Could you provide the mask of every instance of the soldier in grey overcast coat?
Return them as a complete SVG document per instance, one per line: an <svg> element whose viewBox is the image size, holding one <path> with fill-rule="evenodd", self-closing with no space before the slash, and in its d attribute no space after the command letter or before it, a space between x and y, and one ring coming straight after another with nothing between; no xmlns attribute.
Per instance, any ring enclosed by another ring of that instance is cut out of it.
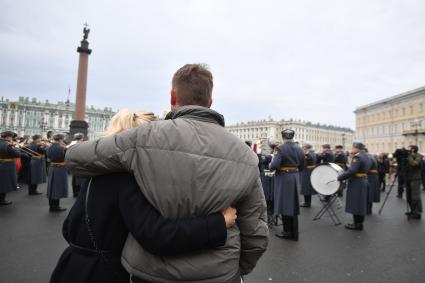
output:
<svg viewBox="0 0 425 283"><path fill-rule="evenodd" d="M281 146L277 147L270 166L270 170L276 170L275 181L274 204L275 215L279 214L282 215L283 227L283 231L276 234L276 236L285 239L298 241L298 226L299 204L300 174L304 167L304 152L293 140L295 134L294 130L286 129L282 131L282 135L284 142Z"/></svg>

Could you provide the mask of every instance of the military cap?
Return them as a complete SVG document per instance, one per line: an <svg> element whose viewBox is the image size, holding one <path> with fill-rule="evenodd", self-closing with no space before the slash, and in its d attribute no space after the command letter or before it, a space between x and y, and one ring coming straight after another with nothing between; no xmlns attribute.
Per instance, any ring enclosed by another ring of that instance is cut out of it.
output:
<svg viewBox="0 0 425 283"><path fill-rule="evenodd" d="M293 139L295 135L295 131L291 129L284 129L283 131L282 129L281 135L282 133L282 138L288 140Z"/></svg>
<svg viewBox="0 0 425 283"><path fill-rule="evenodd" d="M75 135L73 136L75 140L80 140L84 139L84 134L82 133L75 133L77 134L73 134Z"/></svg>
<svg viewBox="0 0 425 283"><path fill-rule="evenodd" d="M329 144L323 144L322 147L323 148L331 149L331 145Z"/></svg>
<svg viewBox="0 0 425 283"><path fill-rule="evenodd" d="M62 134L54 134L53 136L53 140L58 141L62 140L66 137Z"/></svg>
<svg viewBox="0 0 425 283"><path fill-rule="evenodd" d="M1 133L1 137L3 138L8 137L15 137L16 135L17 134L12 131L5 131Z"/></svg>
<svg viewBox="0 0 425 283"><path fill-rule="evenodd" d="M353 147L356 148L361 149L359 150L364 150L366 149L365 145L361 142L353 142Z"/></svg>

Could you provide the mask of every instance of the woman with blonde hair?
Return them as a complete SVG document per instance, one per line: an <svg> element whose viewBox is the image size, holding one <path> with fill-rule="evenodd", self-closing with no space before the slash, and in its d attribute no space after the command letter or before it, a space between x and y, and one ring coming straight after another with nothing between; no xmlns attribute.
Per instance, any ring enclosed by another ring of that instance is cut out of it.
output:
<svg viewBox="0 0 425 283"><path fill-rule="evenodd" d="M116 173L92 178L87 188L83 188L63 225L63 235L70 246L63 252L49 282L59 283L66 282L129 282L130 277L121 264L120 259L121 252L129 232L145 249L154 254L164 256L221 246L226 242L227 234L227 228L234 225L236 217L236 210L232 208L203 217L178 220L170 220L164 219L142 194L132 174L126 173ZM156 121L155 114L148 112L135 112L125 109L120 111L112 118L111 123L104 135L113 135L144 123Z"/></svg>
<svg viewBox="0 0 425 283"><path fill-rule="evenodd" d="M103 134L106 136L117 134L127 129L134 128L144 123L151 122L157 120L156 116L151 112L133 112L128 109L122 109L112 117L110 124L107 130Z"/></svg>

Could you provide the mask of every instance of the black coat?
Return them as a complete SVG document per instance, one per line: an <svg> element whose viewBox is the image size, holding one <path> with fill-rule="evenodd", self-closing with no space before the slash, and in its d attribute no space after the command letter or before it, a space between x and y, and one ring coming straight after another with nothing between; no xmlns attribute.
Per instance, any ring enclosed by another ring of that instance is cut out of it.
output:
<svg viewBox="0 0 425 283"><path fill-rule="evenodd" d="M174 221L164 219L155 208L151 206L141 192L133 176L126 173L118 173L92 178L88 206L88 211L92 229L100 250L108 250L107 256L108 264L99 256L90 251L85 251L78 247L94 250L85 221L85 201L87 188L83 188L63 225L63 236L70 245L63 253L51 277L51 283L72 282L82 283L87 282L121 282L118 277L124 278L125 282L129 282L129 276L120 263L120 256L129 231L139 243L148 251L157 255L173 255L205 248L217 247L225 243L227 235L224 219L221 213L212 214L206 217Z"/></svg>

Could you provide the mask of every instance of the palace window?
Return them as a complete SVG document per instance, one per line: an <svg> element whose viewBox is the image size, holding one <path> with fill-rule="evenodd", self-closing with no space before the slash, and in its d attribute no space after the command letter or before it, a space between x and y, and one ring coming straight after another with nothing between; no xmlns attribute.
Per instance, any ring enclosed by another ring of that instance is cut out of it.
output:
<svg viewBox="0 0 425 283"><path fill-rule="evenodd" d="M410 105L410 115L412 115L414 111L414 109L413 105Z"/></svg>
<svg viewBox="0 0 425 283"><path fill-rule="evenodd" d="M419 103L418 106L418 112L421 113L423 112L423 103Z"/></svg>

